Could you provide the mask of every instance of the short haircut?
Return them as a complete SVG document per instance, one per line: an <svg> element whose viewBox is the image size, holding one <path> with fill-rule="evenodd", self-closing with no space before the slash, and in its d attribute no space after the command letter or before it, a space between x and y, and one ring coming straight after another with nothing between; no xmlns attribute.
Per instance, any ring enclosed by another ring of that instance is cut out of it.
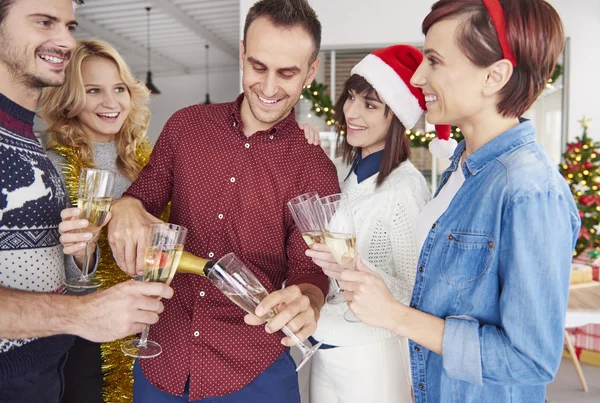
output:
<svg viewBox="0 0 600 403"><path fill-rule="evenodd" d="M244 43L246 43L247 32L251 24L258 18L263 17L268 18L271 23L277 27L290 28L298 26L302 27L311 37L314 46L314 50L311 58L311 62L315 60L320 50L322 31L321 24L315 11L306 0L260 0L253 5L248 12L245 22L243 36Z"/></svg>
<svg viewBox="0 0 600 403"><path fill-rule="evenodd" d="M504 117L518 117L528 110L540 94L551 76L559 56L564 46L563 25L557 12L550 4L543 0L499 0L504 11L507 40L516 58L516 66L510 79L500 92L501 98L496 110ZM497 35L489 13L481 0L441 0L432 5L432 9L423 22L422 29L425 35L434 23L449 18L458 18L463 20L457 31L456 42L464 55L476 66L484 68L504 58Z"/></svg>

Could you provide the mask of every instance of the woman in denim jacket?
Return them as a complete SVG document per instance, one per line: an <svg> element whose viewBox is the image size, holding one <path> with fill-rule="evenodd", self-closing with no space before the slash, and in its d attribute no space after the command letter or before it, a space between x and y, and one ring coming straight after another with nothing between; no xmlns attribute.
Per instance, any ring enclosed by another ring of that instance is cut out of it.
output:
<svg viewBox="0 0 600 403"><path fill-rule="evenodd" d="M421 249L413 294L409 307L393 298L380 277L360 263L358 271L344 271L340 276L350 308L366 324L382 327L409 338L412 381L415 402L518 402L527 403L544 402L546 386L555 377L561 358L572 254L580 226L580 218L568 186L544 150L535 140L535 130L530 122L518 119L532 104L544 88L563 47L562 23L555 10L543 0L442 0L435 3L423 23L425 58L410 83L421 88L427 101L428 119L430 123L458 125L465 137L453 153L450 166L444 173L434 199L421 212L417 221L417 242Z"/></svg>

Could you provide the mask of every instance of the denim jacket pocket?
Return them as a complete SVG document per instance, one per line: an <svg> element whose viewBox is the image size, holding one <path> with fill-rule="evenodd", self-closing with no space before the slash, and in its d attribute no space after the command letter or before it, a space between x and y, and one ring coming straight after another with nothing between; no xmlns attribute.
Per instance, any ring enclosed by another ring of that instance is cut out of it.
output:
<svg viewBox="0 0 600 403"><path fill-rule="evenodd" d="M494 246L494 240L489 235L472 233L468 233L450 232L446 240L442 254L441 265L441 273L444 280L453 285L461 286L478 279L489 267Z"/></svg>

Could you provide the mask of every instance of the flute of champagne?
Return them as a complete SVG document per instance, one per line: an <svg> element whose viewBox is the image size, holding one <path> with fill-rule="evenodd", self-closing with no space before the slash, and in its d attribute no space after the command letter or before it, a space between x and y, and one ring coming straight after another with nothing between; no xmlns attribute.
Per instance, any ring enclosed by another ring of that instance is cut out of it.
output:
<svg viewBox="0 0 600 403"><path fill-rule="evenodd" d="M314 243L320 243L325 244L324 231L324 217L320 199L317 192L309 192L291 199L287 204L297 227L301 233L302 237L309 247ZM345 302L341 288L338 282L334 279L335 288L329 292L326 298L326 302L330 304L341 304Z"/></svg>
<svg viewBox="0 0 600 403"><path fill-rule="evenodd" d="M250 269L238 258L233 253L229 253L217 261L208 271L207 278L233 302L239 307L248 313L254 315L256 309L259 304L268 294L265 288ZM301 363L297 366L296 372L307 362L323 343L319 343L314 346L310 347L304 343L285 325L281 331L288 337L292 339L303 354ZM261 317L268 322L278 313L274 308Z"/></svg>
<svg viewBox="0 0 600 403"><path fill-rule="evenodd" d="M89 168L82 168L80 174L77 206L80 211L79 219L87 219L89 223L87 227L81 231L92 233L92 239L86 241L86 245L84 263L81 276L70 280L65 283L68 290L72 292L79 292L93 290L97 289L101 285L101 281L95 278L93 273L89 273L90 265L90 256L89 245L97 239L103 225L105 225L110 210L115 180L115 174L111 171Z"/></svg>
<svg viewBox="0 0 600 403"><path fill-rule="evenodd" d="M354 227L352 207L347 195L340 193L321 198L320 201L324 216L324 239L337 263L345 269L355 269L357 262L356 237ZM349 322L360 322L349 308L345 310L344 319Z"/></svg>
<svg viewBox="0 0 600 403"><path fill-rule="evenodd" d="M160 282L169 285L173 278L176 272L182 255L185 239L187 235L187 229L174 224L158 223L151 226L147 241L147 245L144 263L144 270L143 281L152 282ZM148 340L148 335L150 326L148 323L140 338L124 342L121 346L121 349L126 355L138 358L152 358L157 356L162 353L162 348L159 343Z"/></svg>

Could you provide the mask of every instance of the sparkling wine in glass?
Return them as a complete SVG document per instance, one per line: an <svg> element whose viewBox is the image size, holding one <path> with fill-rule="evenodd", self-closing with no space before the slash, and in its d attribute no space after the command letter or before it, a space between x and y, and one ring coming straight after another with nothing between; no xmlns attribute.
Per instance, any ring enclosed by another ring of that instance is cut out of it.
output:
<svg viewBox="0 0 600 403"><path fill-rule="evenodd" d="M320 205L315 204L319 202L319 196L317 192L308 192L291 199L287 204L297 227L306 243L309 247L314 243L323 243L323 220Z"/></svg>
<svg viewBox="0 0 600 403"><path fill-rule="evenodd" d="M238 306L248 313L255 315L256 308L259 304L268 294L265 288L256 277L252 271L245 266L243 262L232 253L229 253L217 261L209 270L207 278L233 302ZM307 362L323 343L319 343L314 346L310 347L304 343L285 325L281 331L288 337L292 339L303 354L301 363L297 366L296 372ZM274 309L265 314L260 318L267 322L273 318L278 312Z"/></svg>
<svg viewBox="0 0 600 403"><path fill-rule="evenodd" d="M337 263L345 269L355 269L357 262L356 237L354 228L352 207L346 194L338 193L320 199L322 209L324 216L324 239ZM348 308L344 314L344 319L349 322L360 322L352 312ZM340 293L344 292L340 289Z"/></svg>
<svg viewBox="0 0 600 403"><path fill-rule="evenodd" d="M144 272L143 281L170 284L177 270L182 253L185 240L187 233L187 229L174 224L159 223L151 225L151 230L148 236L144 265ZM148 336L150 325L148 324L139 339L130 340L125 342L121 345L121 349L126 355L138 358L152 358L157 356L162 352L162 348L158 343L148 340Z"/></svg>
<svg viewBox="0 0 600 403"><path fill-rule="evenodd" d="M320 199L317 192L308 192L292 199L288 202L288 206L294 219L296 225L305 241L310 248L313 243L325 243L324 234L324 217ZM345 302L339 283L334 278L335 289L329 292L326 298L326 302L332 304L340 304Z"/></svg>
<svg viewBox="0 0 600 403"><path fill-rule="evenodd" d="M92 239L86 242L84 264L81 276L70 280L65 283L69 291L76 292L88 291L96 289L101 285L101 281L95 278L93 273L89 273L90 257L89 244L97 239L101 229L106 222L110 209L115 180L115 175L112 171L88 168L82 168L80 174L77 206L80 211L79 219L88 219L89 225L82 232L92 232Z"/></svg>

